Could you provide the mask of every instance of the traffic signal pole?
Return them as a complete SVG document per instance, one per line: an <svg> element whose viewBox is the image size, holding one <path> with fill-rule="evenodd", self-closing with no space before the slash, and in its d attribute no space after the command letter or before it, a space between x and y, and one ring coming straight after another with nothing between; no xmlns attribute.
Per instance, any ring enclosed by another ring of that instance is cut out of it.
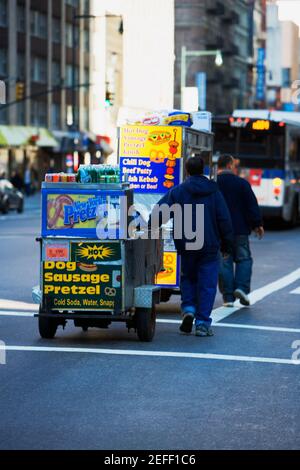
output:
<svg viewBox="0 0 300 470"><path fill-rule="evenodd" d="M40 92L29 95L23 96L23 98L21 99L12 101L5 104L0 104L0 110L2 110L19 103L22 102L50 94L58 91L65 90L71 90L74 88L71 86L57 86L50 89L47 89ZM88 84L84 83L85 84L81 84L75 85L75 88L78 89L82 87L90 87L93 85L89 83Z"/></svg>
<svg viewBox="0 0 300 470"><path fill-rule="evenodd" d="M77 17L75 16L73 17L72 30L72 41L73 45L72 56L72 67L73 65L72 74L72 125L75 131L76 129L77 131L77 117L76 108L77 100L76 79L76 45L77 47L76 40L76 21Z"/></svg>

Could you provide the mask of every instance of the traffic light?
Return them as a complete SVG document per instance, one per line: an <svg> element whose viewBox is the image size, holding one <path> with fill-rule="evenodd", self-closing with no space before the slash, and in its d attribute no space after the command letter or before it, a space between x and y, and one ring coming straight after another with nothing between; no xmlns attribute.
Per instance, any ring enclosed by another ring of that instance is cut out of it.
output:
<svg viewBox="0 0 300 470"><path fill-rule="evenodd" d="M107 108L113 106L114 102L115 94L107 90L106 92L105 103L105 107Z"/></svg>
<svg viewBox="0 0 300 470"><path fill-rule="evenodd" d="M17 82L16 85L16 100L18 101L23 99L25 94L25 83L23 82Z"/></svg>

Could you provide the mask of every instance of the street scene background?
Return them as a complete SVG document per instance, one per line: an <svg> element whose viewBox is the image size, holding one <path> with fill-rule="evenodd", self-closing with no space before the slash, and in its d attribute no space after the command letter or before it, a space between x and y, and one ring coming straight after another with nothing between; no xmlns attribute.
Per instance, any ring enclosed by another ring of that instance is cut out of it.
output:
<svg viewBox="0 0 300 470"><path fill-rule="evenodd" d="M299 372L300 344L300 173L299 102L297 98L300 76L300 1L232 0L102 0L0 0L0 79L5 85L0 107L0 339L6 347L0 358L0 450L54 449L143 450L153 449L220 450L300 450ZM231 309L224 307L222 296L218 291L212 315L214 334L211 338L180 335L180 295L175 295L158 306L155 338L152 343L139 342L134 331L129 331L119 322L106 329L77 329L70 320L65 329L59 328L54 340L41 339L38 329L38 306L32 300L32 288L40 283L40 247L36 238L41 236L41 186L46 174L75 174L81 164L118 164L118 125L151 112L163 117L165 110L209 111L216 139L210 168L215 172L217 159L226 147L234 154L243 176L251 182L262 208L266 209L265 236L261 241L252 234L250 240L254 263L249 308L236 301ZM250 123L267 138L258 142L260 163L245 166L235 144L243 151L243 140L236 139ZM270 147L267 132L273 130L276 139L282 130L292 126L290 146L281 147L280 137ZM264 152L280 147L282 163ZM259 183L269 177L268 187Z"/></svg>

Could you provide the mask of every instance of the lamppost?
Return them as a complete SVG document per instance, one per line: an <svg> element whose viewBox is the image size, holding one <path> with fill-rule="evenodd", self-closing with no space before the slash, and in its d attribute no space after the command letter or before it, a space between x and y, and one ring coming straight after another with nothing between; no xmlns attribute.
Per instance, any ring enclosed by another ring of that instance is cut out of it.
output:
<svg viewBox="0 0 300 470"><path fill-rule="evenodd" d="M223 64L223 60L222 53L220 49L214 50L187 50L185 46L182 46L181 53L181 108L183 105L183 90L186 86L186 80L187 62L187 58L192 57L198 57L215 56L215 62L216 66L221 67Z"/></svg>
<svg viewBox="0 0 300 470"><path fill-rule="evenodd" d="M73 126L74 130L78 130L78 126L76 109L77 101L76 73L76 54L78 50L77 48L78 44L76 44L76 28L77 24L76 20L88 19L86 20L101 18L121 18L119 29L119 33L123 34L124 30L123 25L123 20L121 15L111 14L107 14L99 16L87 14L79 15L74 14L73 18L72 31L72 43L73 47L72 56L72 63L73 67L72 74L72 114Z"/></svg>

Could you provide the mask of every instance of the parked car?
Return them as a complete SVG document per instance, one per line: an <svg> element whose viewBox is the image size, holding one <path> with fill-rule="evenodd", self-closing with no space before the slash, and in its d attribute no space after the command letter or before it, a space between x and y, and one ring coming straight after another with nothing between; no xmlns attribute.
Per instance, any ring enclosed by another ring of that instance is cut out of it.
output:
<svg viewBox="0 0 300 470"><path fill-rule="evenodd" d="M24 208L24 197L22 193L16 188L6 179L0 179L0 211L6 214L11 210L15 209L18 213L22 213Z"/></svg>

